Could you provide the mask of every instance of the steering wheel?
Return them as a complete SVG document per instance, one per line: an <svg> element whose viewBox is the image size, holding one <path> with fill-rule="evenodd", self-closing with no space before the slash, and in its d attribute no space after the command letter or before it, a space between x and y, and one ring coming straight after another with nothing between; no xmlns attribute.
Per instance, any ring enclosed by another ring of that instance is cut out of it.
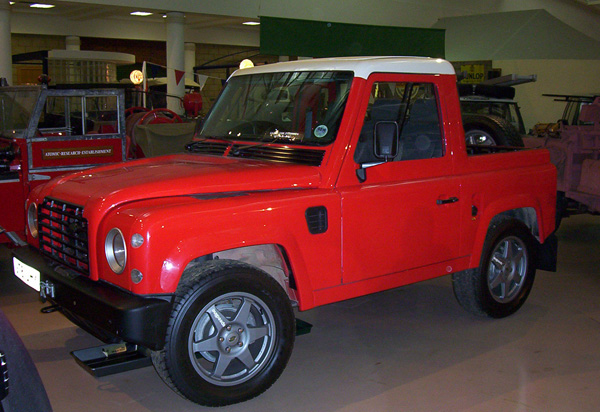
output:
<svg viewBox="0 0 600 412"><path fill-rule="evenodd" d="M133 114L138 113L144 112L148 112L151 110L149 109L144 107L138 106L134 106L136 107L131 107L125 110L124 115L125 113L125 118L126 118Z"/></svg>

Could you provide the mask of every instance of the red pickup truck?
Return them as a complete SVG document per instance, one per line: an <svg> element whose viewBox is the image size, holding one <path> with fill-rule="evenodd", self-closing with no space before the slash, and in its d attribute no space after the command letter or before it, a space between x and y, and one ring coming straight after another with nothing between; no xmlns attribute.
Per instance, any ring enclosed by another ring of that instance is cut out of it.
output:
<svg viewBox="0 0 600 412"><path fill-rule="evenodd" d="M466 146L454 71L449 63L441 59L371 57L322 59L266 65L234 72L187 153L106 166L58 178L33 190L27 201L28 246L14 250L14 272L79 325L107 341L121 341L149 348L157 372L172 389L196 403L215 406L247 400L266 390L281 374L291 353L295 332L294 306L302 310L450 274L458 302L473 313L503 318L519 309L531 290L536 269L553 270L556 264L555 210L556 200L556 172L547 151Z"/></svg>

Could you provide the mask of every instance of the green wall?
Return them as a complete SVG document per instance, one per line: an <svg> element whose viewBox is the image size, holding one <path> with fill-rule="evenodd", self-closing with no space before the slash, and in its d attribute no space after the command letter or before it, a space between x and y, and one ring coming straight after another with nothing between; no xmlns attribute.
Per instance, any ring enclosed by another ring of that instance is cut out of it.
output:
<svg viewBox="0 0 600 412"><path fill-rule="evenodd" d="M337 23L290 19L261 16L260 39L260 50L262 54L293 56L320 57L343 56L420 56L445 58L445 29L430 29Z"/></svg>

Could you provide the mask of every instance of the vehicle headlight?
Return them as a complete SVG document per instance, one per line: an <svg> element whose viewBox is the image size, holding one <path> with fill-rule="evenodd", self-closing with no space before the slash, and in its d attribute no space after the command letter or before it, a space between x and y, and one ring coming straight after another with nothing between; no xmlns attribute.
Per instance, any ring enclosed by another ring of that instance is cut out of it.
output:
<svg viewBox="0 0 600 412"><path fill-rule="evenodd" d="M27 213L27 222L29 231L32 237L37 238L38 234L38 223L37 208L37 204L35 203L31 203L28 208Z"/></svg>
<svg viewBox="0 0 600 412"><path fill-rule="evenodd" d="M114 228L109 231L105 241L105 253L108 264L113 271L118 274L122 273L125 267L127 258L127 251L125 239L121 231L118 228Z"/></svg>

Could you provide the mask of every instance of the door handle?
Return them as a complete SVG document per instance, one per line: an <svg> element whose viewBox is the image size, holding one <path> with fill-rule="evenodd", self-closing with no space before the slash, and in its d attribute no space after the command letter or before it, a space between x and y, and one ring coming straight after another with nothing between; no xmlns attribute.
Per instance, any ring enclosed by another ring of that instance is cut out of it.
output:
<svg viewBox="0 0 600 412"><path fill-rule="evenodd" d="M460 200L456 197L449 197L451 198L443 199L439 199L436 201L437 205L442 205L446 204L455 203L459 201Z"/></svg>

